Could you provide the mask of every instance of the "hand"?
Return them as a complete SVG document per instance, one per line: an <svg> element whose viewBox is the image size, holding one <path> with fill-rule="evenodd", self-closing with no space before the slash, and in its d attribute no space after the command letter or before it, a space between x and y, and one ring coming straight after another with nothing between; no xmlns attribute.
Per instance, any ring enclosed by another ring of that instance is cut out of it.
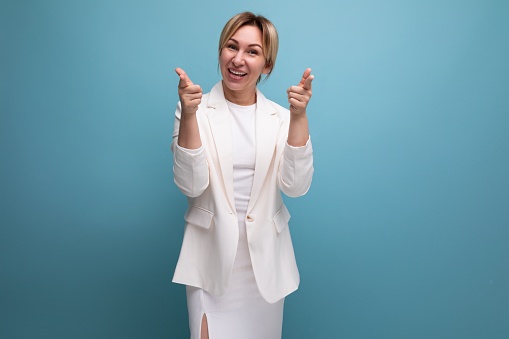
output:
<svg viewBox="0 0 509 339"><path fill-rule="evenodd" d="M178 94L180 99L182 110L182 115L190 115L195 114L198 109L198 105L201 103L202 93L202 88L198 85L194 85L187 75L184 70L180 68L176 68L175 71L180 79L178 86Z"/></svg>
<svg viewBox="0 0 509 339"><path fill-rule="evenodd" d="M297 115L301 115L306 113L306 108L310 99L312 95L312 81L315 77L311 73L311 69L307 68L304 72L302 78L297 86L292 86L287 90L288 96L288 101L290 105L290 113Z"/></svg>

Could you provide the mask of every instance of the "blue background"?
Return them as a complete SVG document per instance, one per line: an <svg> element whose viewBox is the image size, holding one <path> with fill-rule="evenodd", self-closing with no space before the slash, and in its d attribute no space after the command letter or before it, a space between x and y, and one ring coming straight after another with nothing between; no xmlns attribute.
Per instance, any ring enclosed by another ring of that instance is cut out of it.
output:
<svg viewBox="0 0 509 339"><path fill-rule="evenodd" d="M0 10L0 203L0 338L187 338L188 329L184 287L170 283L182 239L185 199L173 183L169 147L177 98L175 67L183 67L192 79L207 91L220 79L217 70L217 43L221 28L230 16L247 9L265 15L274 22L282 39L275 72L261 88L267 97L286 105L286 88L298 82L305 67L312 67L316 78L309 113L315 153L315 178L308 196L287 201L292 214L291 228L302 278L300 290L286 299L284 338L303 338L509 338L509 2L489 0L375 1L178 1L1 1Z"/></svg>

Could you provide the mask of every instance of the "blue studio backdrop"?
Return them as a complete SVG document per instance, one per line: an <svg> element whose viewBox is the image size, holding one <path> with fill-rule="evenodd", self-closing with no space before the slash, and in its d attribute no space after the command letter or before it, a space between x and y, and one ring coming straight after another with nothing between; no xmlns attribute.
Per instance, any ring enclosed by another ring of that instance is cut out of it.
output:
<svg viewBox="0 0 509 339"><path fill-rule="evenodd" d="M207 92L220 78L217 69L217 44L223 24L233 15L246 9L264 15L274 22L280 33L280 51L273 76L260 87L266 96L286 106L286 88L298 82L305 67L312 67L315 78L309 113L315 156L315 178L310 192L300 199L285 199L292 214L290 225L302 278L300 289L286 299L283 338L416 339L509 339L509 2L499 0L363 1L140 1L1 0L0 9L0 338L185 338L189 336L184 287L170 283L182 239L186 200L173 183L170 146L178 79L173 69L180 66Z"/></svg>

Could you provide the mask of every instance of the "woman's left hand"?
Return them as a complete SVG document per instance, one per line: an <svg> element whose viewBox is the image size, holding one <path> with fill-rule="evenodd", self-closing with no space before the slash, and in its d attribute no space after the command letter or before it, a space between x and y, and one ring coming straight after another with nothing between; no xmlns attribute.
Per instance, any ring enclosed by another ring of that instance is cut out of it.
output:
<svg viewBox="0 0 509 339"><path fill-rule="evenodd" d="M304 72L299 84L296 86L292 86L287 90L288 96L288 101L290 105L290 113L297 115L302 115L306 113L306 108L312 95L312 81L315 77L311 73L311 69L307 68Z"/></svg>

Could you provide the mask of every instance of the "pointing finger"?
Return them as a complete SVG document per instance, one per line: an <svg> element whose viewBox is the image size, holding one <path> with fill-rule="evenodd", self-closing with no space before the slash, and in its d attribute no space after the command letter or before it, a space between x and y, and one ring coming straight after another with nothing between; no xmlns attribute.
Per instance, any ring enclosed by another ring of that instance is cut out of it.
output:
<svg viewBox="0 0 509 339"><path fill-rule="evenodd" d="M180 79L178 87L180 88L184 88L188 86L193 85L193 83L189 78L184 70L180 68L176 68L175 71L179 77Z"/></svg>
<svg viewBox="0 0 509 339"><path fill-rule="evenodd" d="M299 86L304 87L304 84L306 80L310 76L311 72L311 68L307 68L304 72L299 84Z"/></svg>
<svg viewBox="0 0 509 339"><path fill-rule="evenodd" d="M311 89L311 85L314 78L314 75L311 75L307 77L303 85L303 88L307 90L310 90Z"/></svg>

